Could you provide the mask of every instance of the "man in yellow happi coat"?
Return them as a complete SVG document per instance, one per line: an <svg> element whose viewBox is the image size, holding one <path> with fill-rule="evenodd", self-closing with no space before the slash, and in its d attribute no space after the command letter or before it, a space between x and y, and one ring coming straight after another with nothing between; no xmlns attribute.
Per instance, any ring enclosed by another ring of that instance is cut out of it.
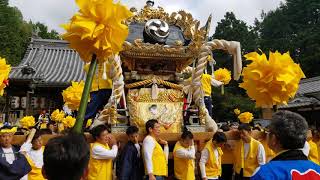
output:
<svg viewBox="0 0 320 180"><path fill-rule="evenodd" d="M182 133L180 140L176 143L173 151L174 163L174 174L176 179L181 180L194 180L195 178L195 167L194 163L195 157L195 149L193 141L193 135L190 131L186 130Z"/></svg>
<svg viewBox="0 0 320 180"><path fill-rule="evenodd" d="M151 119L153 120L148 120L146 123L146 131L148 135L145 138L143 142L143 155L146 171L147 179L150 180L164 180L164 179L168 174L168 158L169 150L167 141L165 141L161 139L159 139L160 131L160 125L157 120ZM160 144L164 145L164 149L163 150Z"/></svg>
<svg viewBox="0 0 320 180"><path fill-rule="evenodd" d="M21 147L20 151L25 154L26 157L31 167L31 172L20 180L43 180L45 179L42 174L43 159L43 155L44 147L42 143L42 137L40 132L38 130L33 137L31 141L31 142L27 140Z"/></svg>
<svg viewBox="0 0 320 180"><path fill-rule="evenodd" d="M113 172L113 160L117 155L118 149L115 138L110 134L108 133L107 128L105 125L99 125L92 129L91 133L95 141L95 142L90 145L91 147L90 158L88 168L88 180L112 180Z"/></svg>
<svg viewBox="0 0 320 180"><path fill-rule="evenodd" d="M318 160L320 165L320 135L318 130L314 129L312 131L312 137L313 143L314 141L317 145L318 151Z"/></svg>
<svg viewBox="0 0 320 180"><path fill-rule="evenodd" d="M211 140L208 141L205 146L201 153L201 158L199 163L201 174L202 179L205 180L218 180L222 173L221 160L223 153L221 149L222 146L227 142L227 138L225 134L222 132L216 132Z"/></svg>
<svg viewBox="0 0 320 180"><path fill-rule="evenodd" d="M308 159L317 164L319 164L318 149L317 145L312 139L312 134L311 130L308 130L307 137L307 141L309 145L310 148L308 156Z"/></svg>
<svg viewBox="0 0 320 180"><path fill-rule="evenodd" d="M251 137L251 127L247 124L240 124L238 128L238 129L240 133L240 137L241 139L237 142L234 150L234 154L235 160L234 169L236 174L235 176L235 180L237 180L250 179L250 178L258 167L266 163L265 151L263 145L258 141Z"/></svg>
<svg viewBox="0 0 320 180"><path fill-rule="evenodd" d="M266 162L268 162L275 157L276 154L274 152L269 146L267 140L268 136L267 138L267 134L265 131L264 134L261 140L259 138L259 140L263 146L265 151L266 157Z"/></svg>
<svg viewBox="0 0 320 180"><path fill-rule="evenodd" d="M206 74L202 74L201 79L201 83L202 89L204 93L204 102L210 116L212 116L212 100L211 98L212 88L211 86L219 87L219 86L223 85L223 83L214 79L213 75Z"/></svg>
<svg viewBox="0 0 320 180"><path fill-rule="evenodd" d="M112 64L108 61L105 62L101 64L98 64L93 80L91 88L90 98L90 102L89 102L86 110L85 119L84 125L85 125L87 120L90 119L94 119L99 110L102 110L105 104L107 104L112 92L112 88L111 69ZM86 64L84 69L87 73L90 65L91 64Z"/></svg>

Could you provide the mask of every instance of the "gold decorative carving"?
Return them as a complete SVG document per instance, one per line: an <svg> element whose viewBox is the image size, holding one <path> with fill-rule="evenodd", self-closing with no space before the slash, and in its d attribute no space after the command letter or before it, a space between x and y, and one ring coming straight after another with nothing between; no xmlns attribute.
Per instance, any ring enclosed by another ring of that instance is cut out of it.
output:
<svg viewBox="0 0 320 180"><path fill-rule="evenodd" d="M185 38L191 40L190 44L184 47L181 41L176 41L174 45L164 45L144 43L142 39L136 39L133 43L125 42L123 45L123 51L120 53L125 57L164 57L168 59L168 60L176 58L183 58L186 60L193 59L197 57L200 51L201 46L205 42L206 34L206 28L200 28L200 21L193 18L191 14L181 10L181 11L170 13L172 14L166 13L162 7L154 8L146 6L139 12L135 14L132 18L128 20L128 23L134 22L139 23L144 23L151 19L158 19L162 20L166 22L170 25L178 26L183 32ZM181 67L177 70L179 71L186 67L188 62L180 61Z"/></svg>
<svg viewBox="0 0 320 180"><path fill-rule="evenodd" d="M141 89L137 89L129 90L127 98L128 102L128 106L130 114L130 119L131 117L130 123L136 125L141 129L144 130L145 124L147 120L152 119L157 119L161 125L161 131L169 133L181 132L181 128L183 119L182 111L183 107L183 96L182 92L177 90L160 88L159 90L158 99L151 99L151 88L143 88Z"/></svg>
<svg viewBox="0 0 320 180"><path fill-rule="evenodd" d="M193 18L191 13L188 13L182 10L170 14L164 11L165 10L161 7L156 8L145 6L142 10L130 19L127 21L132 22L144 23L151 19L158 19L162 20L166 22L170 25L174 25L180 27L184 33L184 36L188 39L192 40L193 41L203 41L206 33L204 28L200 29L199 30L200 21Z"/></svg>
<svg viewBox="0 0 320 180"><path fill-rule="evenodd" d="M175 89L182 90L183 88L183 86L168 82L169 81L165 81L155 77L152 79L142 81L129 84L125 85L125 87L130 89L131 88L139 87L142 86L146 85L151 84L155 81L157 84L161 84Z"/></svg>

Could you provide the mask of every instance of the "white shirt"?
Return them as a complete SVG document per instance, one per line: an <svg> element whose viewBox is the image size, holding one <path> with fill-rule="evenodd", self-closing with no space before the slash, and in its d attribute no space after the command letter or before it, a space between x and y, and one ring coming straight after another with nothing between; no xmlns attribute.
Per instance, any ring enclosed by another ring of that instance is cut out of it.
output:
<svg viewBox="0 0 320 180"><path fill-rule="evenodd" d="M135 146L138 152L138 157L140 157L140 148L141 150L139 143L136 143Z"/></svg>
<svg viewBox="0 0 320 180"><path fill-rule="evenodd" d="M212 78L211 82L212 86L216 87L220 87L222 84L223 86L223 82L221 82L213 78Z"/></svg>
<svg viewBox="0 0 320 180"><path fill-rule="evenodd" d="M113 145L111 150L107 150L107 149L100 145L94 145L92 149L92 151L91 155L93 159L112 159L116 158L118 150L118 149L117 145Z"/></svg>
<svg viewBox="0 0 320 180"><path fill-rule="evenodd" d="M2 148L2 149L4 153L4 157L5 155L6 161L10 164L12 164L15 159L15 158L12 147L8 148Z"/></svg>
<svg viewBox="0 0 320 180"><path fill-rule="evenodd" d="M147 171L148 174L153 173L153 167L152 158L154 147L155 149L156 142L154 138L148 135L148 137L147 135L143 141L143 153L145 161L145 163ZM164 152L167 162L168 162L169 149L167 144L166 146L165 144L164 148Z"/></svg>
<svg viewBox="0 0 320 180"><path fill-rule="evenodd" d="M192 146L191 146L188 148L182 148L175 151L175 153L176 157L184 159L195 159L195 148L193 144Z"/></svg>
<svg viewBox="0 0 320 180"><path fill-rule="evenodd" d="M203 178L207 177L207 180L208 179L217 179L220 177L208 177L206 176L205 164L206 164L210 156L209 152L207 148L204 148L201 152L201 157L199 163L201 173L202 177ZM219 162L218 163L219 154L217 148L214 148L214 153L217 165Z"/></svg>
<svg viewBox="0 0 320 180"><path fill-rule="evenodd" d="M21 146L20 151L21 152L26 152L26 153L30 158L37 168L42 168L43 164L43 148L41 148L38 150L34 150L32 147L32 146L31 142L26 142Z"/></svg>
<svg viewBox="0 0 320 180"><path fill-rule="evenodd" d="M301 150L303 151L304 155L308 157L310 150L310 146L308 142L306 141L303 148Z"/></svg>

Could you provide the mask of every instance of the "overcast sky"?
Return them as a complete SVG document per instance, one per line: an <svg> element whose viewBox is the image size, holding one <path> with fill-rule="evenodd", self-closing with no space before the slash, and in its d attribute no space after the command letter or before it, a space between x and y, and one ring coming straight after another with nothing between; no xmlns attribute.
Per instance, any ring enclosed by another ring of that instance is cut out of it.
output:
<svg viewBox="0 0 320 180"><path fill-rule="evenodd" d="M181 10L185 10L188 12L192 13L195 18L200 20L204 25L210 13L213 13L213 18L211 32L212 33L217 24L224 16L227 11L233 11L237 18L246 22L247 24L252 25L255 18L259 18L262 10L266 12L277 8L282 0L155 0L155 7L160 6L170 12ZM38 21L47 25L50 29L54 29L61 33L64 31L60 28L60 24L66 23L77 10L77 7L74 0L9 0L10 5L18 7L21 11L26 21L31 20L34 22ZM134 6L139 9L143 7L145 3L145 0L122 0L121 2L127 5L129 8Z"/></svg>

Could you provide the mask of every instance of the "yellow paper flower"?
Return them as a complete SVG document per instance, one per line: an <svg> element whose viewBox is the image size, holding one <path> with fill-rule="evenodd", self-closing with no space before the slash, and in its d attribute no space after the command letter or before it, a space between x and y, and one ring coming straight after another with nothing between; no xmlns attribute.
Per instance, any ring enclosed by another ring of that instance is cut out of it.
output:
<svg viewBox="0 0 320 180"><path fill-rule="evenodd" d="M254 118L252 113L248 112L243 112L245 113L241 113L238 117L241 123L250 123L253 119Z"/></svg>
<svg viewBox="0 0 320 180"><path fill-rule="evenodd" d="M231 79L231 73L228 69L224 68L220 68L214 72L215 79L219 81L224 83L224 85L230 84L229 83Z"/></svg>
<svg viewBox="0 0 320 180"><path fill-rule="evenodd" d="M0 134L7 133L12 133L13 134L17 132L17 127L12 127L11 129L7 129L5 128L0 130Z"/></svg>
<svg viewBox="0 0 320 180"><path fill-rule="evenodd" d="M125 20L133 15L127 8L119 3L113 3L113 0L75 0L80 9L78 13L71 18L71 22L62 26L67 32L62 35L63 39L69 41L70 47L76 50L79 54L82 60L86 62L90 62L91 60L92 54L96 54L99 62L104 62L109 55L116 54L122 50L122 45L128 35L128 26L123 23Z"/></svg>
<svg viewBox="0 0 320 180"><path fill-rule="evenodd" d="M277 50L275 53L269 52L269 61L264 53L261 55L255 52L250 53L243 56L247 59L253 61L248 66L244 68L242 73L243 79L243 83L240 84L240 87L245 89L249 97L256 101L256 107L271 107L274 105L278 105L287 104L288 100L294 97L298 89L299 83L301 78L305 78L305 76L299 65L294 62L288 53L281 54Z"/></svg>
<svg viewBox="0 0 320 180"><path fill-rule="evenodd" d="M89 128L92 124L92 119L88 119L86 126L86 128Z"/></svg>
<svg viewBox="0 0 320 180"><path fill-rule="evenodd" d="M62 122L63 118L64 120L65 114L61 109L61 111L58 109L56 109L56 110L52 112L51 117L52 120L59 123L60 122Z"/></svg>
<svg viewBox="0 0 320 180"><path fill-rule="evenodd" d="M78 82L72 82L72 85L67 88L68 89L63 90L62 94L65 105L66 105L72 110L78 110L78 108L79 108L82 95L84 86L84 82L82 81Z"/></svg>
<svg viewBox="0 0 320 180"><path fill-rule="evenodd" d="M35 118L32 116L27 116L23 117L22 119L20 119L19 123L22 128L26 128L27 129L31 127L34 127L35 125Z"/></svg>
<svg viewBox="0 0 320 180"><path fill-rule="evenodd" d="M76 119L71 116L67 116L67 117L62 120L64 121L62 121L64 126L67 128L72 128L74 126Z"/></svg>
<svg viewBox="0 0 320 180"><path fill-rule="evenodd" d="M4 90L4 88L8 86L8 82L9 74L11 70L11 66L7 64L6 65L6 61L5 59L0 57L0 96L3 96Z"/></svg>
<svg viewBox="0 0 320 180"><path fill-rule="evenodd" d="M235 110L234 108L234 112L237 116L238 115L242 112L237 108Z"/></svg>

